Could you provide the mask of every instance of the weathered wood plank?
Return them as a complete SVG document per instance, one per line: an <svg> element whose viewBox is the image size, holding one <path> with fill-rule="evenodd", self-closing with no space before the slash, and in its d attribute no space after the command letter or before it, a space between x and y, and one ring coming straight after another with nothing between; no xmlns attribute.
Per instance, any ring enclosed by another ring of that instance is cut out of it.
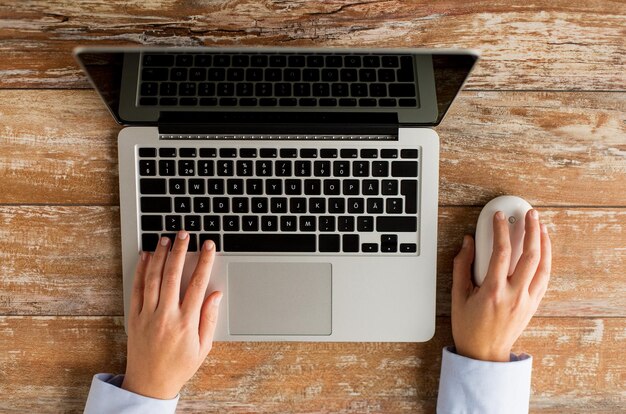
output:
<svg viewBox="0 0 626 414"><path fill-rule="evenodd" d="M522 4L512 1L492 1L440 2L385 0L277 1L258 2L253 0L180 3L169 0L156 0L149 2L120 2L100 1L53 2L41 0L4 2L0 6L0 87L11 88L47 87L66 88L87 87L87 83L71 56L71 49L78 44L136 45L155 44L194 46L198 45L376 47L469 47L483 50L483 58L468 84L469 88L492 89L626 90L626 76L624 72L624 20L626 16L626 4L620 1L544 1Z"/></svg>
<svg viewBox="0 0 626 414"><path fill-rule="evenodd" d="M482 205L497 194L508 193L524 195L533 205L562 205L613 206L626 205L626 192L620 190L616 183L626 182L626 93L478 92L463 92L438 130L441 140L440 205ZM0 180L3 190L0 196L0 203L107 204L118 204L116 135L119 128L92 91L0 91Z"/></svg>
<svg viewBox="0 0 626 414"><path fill-rule="evenodd" d="M183 391L178 412L184 412L275 413L284 412L399 413L433 412L436 399L442 347L452 342L448 318L439 318L435 339L423 344L362 343L217 343L200 371ZM125 363L125 337L121 318L99 317L0 317L0 370L5 380L0 381L0 391L3 396L0 407L3 412L80 412L84 405L92 375L97 372L123 372ZM534 356L532 387L531 411L545 413L593 411L607 413L618 412L626 403L622 387L626 379L626 365L620 355L626 343L626 321L622 319L535 318L514 348L516 352L523 351Z"/></svg>
<svg viewBox="0 0 626 414"><path fill-rule="evenodd" d="M2 279L0 286L0 315L119 315L123 314L118 211L117 207L5 206L0 208L0 272ZM539 316L613 316L626 317L626 286L623 282L623 270L626 266L626 254L623 230L626 226L626 209L577 209L543 208L540 215L549 226L554 246L553 274L549 290L539 310ZM438 315L449 315L452 259L457 252L463 234L473 232L479 209L475 207L442 207L439 214Z"/></svg>

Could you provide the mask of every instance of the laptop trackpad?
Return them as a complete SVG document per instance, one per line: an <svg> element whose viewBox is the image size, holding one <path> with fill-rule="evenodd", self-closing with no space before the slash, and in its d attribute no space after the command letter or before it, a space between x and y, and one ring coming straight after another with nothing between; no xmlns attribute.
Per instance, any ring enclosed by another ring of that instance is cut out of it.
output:
<svg viewBox="0 0 626 414"><path fill-rule="evenodd" d="M231 335L331 335L331 298L332 272L330 263L242 263L229 263L228 270L229 330Z"/></svg>

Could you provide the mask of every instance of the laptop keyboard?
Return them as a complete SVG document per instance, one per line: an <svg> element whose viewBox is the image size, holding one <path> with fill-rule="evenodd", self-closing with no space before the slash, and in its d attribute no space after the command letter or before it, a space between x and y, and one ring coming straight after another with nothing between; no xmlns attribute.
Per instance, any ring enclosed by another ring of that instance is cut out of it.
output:
<svg viewBox="0 0 626 414"><path fill-rule="evenodd" d="M220 147L138 147L139 206L142 251L154 251L161 235L174 239L176 232L182 229L190 232L189 251L197 251L205 240L212 239L220 252L291 252L303 254L387 253L408 254L417 252L418 228L417 218L418 204L419 150L414 148L395 149L365 148L273 148L264 146Z"/></svg>
<svg viewBox="0 0 626 414"><path fill-rule="evenodd" d="M195 54L175 53L143 54L140 68L139 105L143 106L224 107L343 107L414 107L418 105L413 57L409 55L341 54L319 54L308 52L304 54L290 53L217 53Z"/></svg>

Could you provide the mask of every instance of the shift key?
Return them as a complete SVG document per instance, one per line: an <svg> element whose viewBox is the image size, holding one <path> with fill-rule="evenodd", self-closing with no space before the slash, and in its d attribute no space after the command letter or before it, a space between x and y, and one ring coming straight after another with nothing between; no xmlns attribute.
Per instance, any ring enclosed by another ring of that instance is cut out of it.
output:
<svg viewBox="0 0 626 414"><path fill-rule="evenodd" d="M417 232L417 217L413 216L379 216L376 221L376 231L381 232Z"/></svg>

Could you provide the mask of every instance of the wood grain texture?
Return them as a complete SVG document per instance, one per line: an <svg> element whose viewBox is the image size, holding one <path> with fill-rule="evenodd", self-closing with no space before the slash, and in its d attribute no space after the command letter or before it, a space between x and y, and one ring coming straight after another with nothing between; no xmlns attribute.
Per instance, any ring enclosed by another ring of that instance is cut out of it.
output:
<svg viewBox="0 0 626 414"><path fill-rule="evenodd" d="M626 206L626 191L616 191L616 184L626 182L626 93L488 92L463 92L437 130L441 139L440 168L440 205L483 205L494 196L505 193L522 194L534 205ZM0 194L0 203L23 204L41 203L114 205L118 203L116 134L119 129L93 91L14 91L0 90L0 180L3 190Z"/></svg>
<svg viewBox="0 0 626 414"><path fill-rule="evenodd" d="M625 33L626 4L621 1L581 0L542 1L522 4L514 1L402 1L398 0L266 1L244 0L200 2L157 0L146 2L124 2L123 8L107 0L63 2L61 1L3 1L0 7L0 88L46 87L65 88L88 87L71 55L71 49L77 45L136 45L161 44L178 46L221 45L254 46L264 45L354 47L460 47L482 49L483 58L468 84L469 88L491 89L624 90L626 86L624 37Z"/></svg>
<svg viewBox="0 0 626 414"><path fill-rule="evenodd" d="M5 206L0 208L0 267L0 315L123 315L118 207L78 206ZM623 282L623 270L626 266L626 252L623 232L626 227L626 209L591 209L541 208L541 217L549 227L554 247L553 273L549 290L538 312L542 316L626 317L626 286ZM438 315L450 315L450 295L452 259L458 250L463 233L472 233L480 209L469 207L445 207L440 209L439 219L438 282Z"/></svg>
<svg viewBox="0 0 626 414"><path fill-rule="evenodd" d="M183 391L177 412L280 413L412 413L433 412L436 401L442 347L452 342L448 318L439 318L435 339L423 344L359 343L217 343L201 369ZM0 381L0 411L5 412L82 412L92 375L97 372L123 372L125 364L125 337L122 318L98 317L0 317L0 373L11 381ZM623 386L626 380L626 365L621 355L626 343L626 320L622 318L603 319L535 318L516 345L515 350L522 350L534 356L531 412L552 413L576 413L580 412L617 413L626 407Z"/></svg>

